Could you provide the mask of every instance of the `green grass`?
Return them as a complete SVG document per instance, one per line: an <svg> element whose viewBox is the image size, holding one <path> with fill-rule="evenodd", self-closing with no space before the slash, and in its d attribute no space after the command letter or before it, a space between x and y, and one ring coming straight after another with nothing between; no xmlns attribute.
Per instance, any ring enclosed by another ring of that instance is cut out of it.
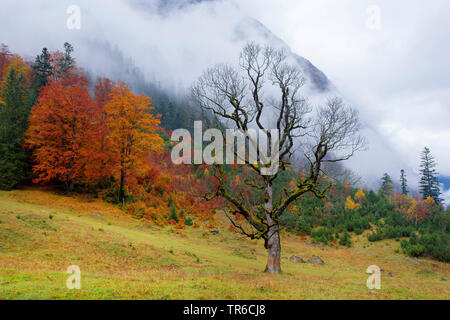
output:
<svg viewBox="0 0 450 320"><path fill-rule="evenodd" d="M219 235L212 235L205 226L198 228L188 227L179 234L171 227L159 228L148 222L142 222L127 216L114 206L95 200L64 196L36 189L9 192L0 192L0 299L448 299L450 292L448 282L440 280L450 276L448 264L426 259L414 260L394 251L399 247L398 242L380 242L369 246L363 236L355 237L353 248L321 248L290 234L282 233L282 275L270 275L263 272L266 260L266 253L261 242L251 241L227 229L228 225L224 217L216 213ZM381 290L373 291L366 289L366 267L376 264L383 268ZM82 290L70 290L66 289L67 267L77 264L81 270ZM325 260L325 265L297 264L288 260L292 254L307 259L316 255ZM386 277L389 272L395 276Z"/></svg>

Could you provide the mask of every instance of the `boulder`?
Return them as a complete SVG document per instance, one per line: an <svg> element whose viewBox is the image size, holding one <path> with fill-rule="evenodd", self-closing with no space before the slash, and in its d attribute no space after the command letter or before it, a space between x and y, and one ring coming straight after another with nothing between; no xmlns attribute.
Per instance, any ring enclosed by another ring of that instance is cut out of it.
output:
<svg viewBox="0 0 450 320"><path fill-rule="evenodd" d="M325 264L323 260L319 257L315 257L317 256L311 258L307 261L312 264L321 265Z"/></svg>
<svg viewBox="0 0 450 320"><path fill-rule="evenodd" d="M298 263L306 263L306 261L300 257L296 256L291 256L290 259L291 262Z"/></svg>
<svg viewBox="0 0 450 320"><path fill-rule="evenodd" d="M219 231L217 230L213 230L209 232L213 235L218 235L219 233Z"/></svg>
<svg viewBox="0 0 450 320"><path fill-rule="evenodd" d="M418 260L419 259L408 258L408 260L410 263L418 265L418 264L422 264L422 261Z"/></svg>

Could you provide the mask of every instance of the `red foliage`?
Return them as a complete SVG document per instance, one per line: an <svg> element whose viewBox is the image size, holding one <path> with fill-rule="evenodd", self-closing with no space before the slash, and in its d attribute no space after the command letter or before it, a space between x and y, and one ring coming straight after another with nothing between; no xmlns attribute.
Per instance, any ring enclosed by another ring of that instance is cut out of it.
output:
<svg viewBox="0 0 450 320"><path fill-rule="evenodd" d="M31 109L30 124L26 136L26 144L32 149L35 162L33 170L36 175L35 183L57 181L65 183L68 189L72 189L75 181L83 176L84 170L87 160L84 155L93 139L93 114L94 106L87 87L87 79L82 79L76 76L71 86L66 86L61 82L50 81L47 86L42 89L37 104Z"/></svg>

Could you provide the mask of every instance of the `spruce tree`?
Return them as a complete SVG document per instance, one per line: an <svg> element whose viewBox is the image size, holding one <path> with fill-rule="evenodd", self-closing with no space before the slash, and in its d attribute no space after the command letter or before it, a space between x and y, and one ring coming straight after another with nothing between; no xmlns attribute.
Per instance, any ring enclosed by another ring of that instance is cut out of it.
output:
<svg viewBox="0 0 450 320"><path fill-rule="evenodd" d="M35 61L32 66L31 77L31 87L29 99L29 105L34 105L38 97L39 90L47 84L49 78L53 73L53 68L51 64L51 55L47 48L43 48L41 54L36 57Z"/></svg>
<svg viewBox="0 0 450 320"><path fill-rule="evenodd" d="M408 190L407 178L406 177L405 171L403 168L401 171L400 179L401 191L403 195L408 195L409 191Z"/></svg>
<svg viewBox="0 0 450 320"><path fill-rule="evenodd" d="M52 75L53 69L51 62L51 55L47 48L43 48L41 54L37 56L32 68L33 85L38 89L46 85L48 81L48 78Z"/></svg>
<svg viewBox="0 0 450 320"><path fill-rule="evenodd" d="M28 92L28 84L26 76L27 71L27 67L20 58L16 56L10 64L8 68L0 90L0 99L2 102L0 106L0 189L5 190L9 190L15 187L23 181L27 174L28 165L27 160L28 158L27 153L22 146L24 134L27 128L29 109L27 102Z"/></svg>
<svg viewBox="0 0 450 320"><path fill-rule="evenodd" d="M62 78L66 76L68 72L74 68L75 66L75 59L71 56L74 50L73 46L69 43L67 41L64 45L65 51L62 56L58 59L58 69L59 67L58 73L59 73L58 77Z"/></svg>
<svg viewBox="0 0 450 320"><path fill-rule="evenodd" d="M433 156L432 156L429 148L425 147L421 155L420 173L419 188L421 194L423 199L427 199L428 197L432 197L438 204L442 202L442 200L440 197L441 193L438 180L438 175L435 169L436 163Z"/></svg>

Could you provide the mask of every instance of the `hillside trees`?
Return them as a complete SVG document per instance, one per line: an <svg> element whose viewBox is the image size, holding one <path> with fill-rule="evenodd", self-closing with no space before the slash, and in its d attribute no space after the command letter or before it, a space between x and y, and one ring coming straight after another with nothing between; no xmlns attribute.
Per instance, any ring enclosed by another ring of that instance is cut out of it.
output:
<svg viewBox="0 0 450 320"><path fill-rule="evenodd" d="M2 45L0 51L0 189L10 189L17 186L25 176L32 178L35 183L64 187L67 191L88 192L91 197L101 197L107 201L117 203L119 195L123 204L126 195L127 203L121 207L136 218L150 220L160 225L174 222L168 218L170 208L178 217L177 229L183 229L187 224L200 225L197 219L214 221L212 212L218 202L208 202L193 196L190 191L194 187L206 190L211 178L200 174L195 167L177 168L170 160L170 139L165 129L159 127L159 115L155 116L148 97L134 94L125 84L116 84L108 79L100 79L95 83L89 83L83 71L78 68L72 56L73 47L66 42L64 52L51 52L44 48L33 62L25 62L18 56L13 55L6 46ZM198 114L190 111L167 120L174 126L182 122L190 125ZM141 86L143 78L132 81L137 91L152 92L145 83ZM160 102L172 101L159 90ZM163 143L168 143L163 153L153 152L163 150ZM176 107L181 108L180 101Z"/></svg>
<svg viewBox="0 0 450 320"><path fill-rule="evenodd" d="M158 152L162 150L163 142L162 138L155 132L160 122L159 116L153 116L150 112L153 108L150 107L151 99L142 95L135 95L125 83L119 83L113 87L109 100L105 107L105 111L107 116L107 128L109 131L108 139L111 147L111 151L118 164L117 165L120 172L120 177L119 198L121 202L125 202L126 190L125 190L127 174L128 170L140 170L144 166L143 159L146 152Z"/></svg>
<svg viewBox="0 0 450 320"><path fill-rule="evenodd" d="M1 84L0 95L0 189L9 190L15 187L23 181L27 173L27 152L22 146L24 136L28 123L29 110L27 102L28 94L28 78L29 68L17 54L10 58L9 64L6 68L5 72L5 76Z"/></svg>
<svg viewBox="0 0 450 320"><path fill-rule="evenodd" d="M256 164L246 157L241 159L252 174L242 184L252 189L252 198L233 191L228 184L223 164L215 166L216 187L214 191L206 195L207 199L220 198L225 199L229 205L227 214L233 226L252 239L263 239L268 255L266 271L270 273L277 273L281 272L280 218L289 206L306 193L310 193L320 198L324 198L329 186L323 176L323 164L327 162L337 162L347 160L357 151L363 148L364 140L359 134L360 126L357 112L345 106L340 99L330 99L327 104L318 109L315 118L311 116L312 110L299 93L305 79L295 66L288 64L284 53L269 47L264 48L252 43L245 46L241 54L239 70L228 65L220 64L207 70L192 88L192 96L203 109L214 114L217 119L245 133L252 128L260 129L266 134L270 151L273 141L279 139L279 150L273 150L278 156L280 169L275 172L271 170L276 160L264 158L262 162ZM288 187L289 181L281 188L281 192L274 193L273 186L276 179L292 165L289 160L299 139L308 149L303 152L306 163L305 176L294 184L293 188ZM259 145L251 141L259 156L266 154ZM269 96L267 92L272 89L279 91L275 96ZM279 129L279 136L273 136L271 129ZM241 223L242 217L248 224ZM265 121L269 116L273 121Z"/></svg>
<svg viewBox="0 0 450 320"><path fill-rule="evenodd" d="M162 150L162 140L156 132L160 119L150 113L150 97L134 95L124 83L114 84L108 79L100 79L95 87L95 101L90 95L86 78L74 69L58 80L50 79L47 85L41 89L38 102L33 108L30 119L30 126L27 132L27 144L33 151L35 182L62 182L68 191L73 191L75 183L88 183L95 181L102 187L105 178L112 175L120 177L120 201L124 202L127 172L131 170L145 170L145 153Z"/></svg>
<svg viewBox="0 0 450 320"><path fill-rule="evenodd" d="M33 152L33 161L34 183L62 183L68 191L73 191L75 184L104 188L105 179L116 176L120 181L120 201L124 200L127 171L142 172L146 170L146 152L162 150L163 141L155 132L159 124L159 117L154 117L150 112L150 99L142 95L135 95L123 82L116 85L109 79L99 79L94 88L94 100L89 92L88 81L83 72L77 68L75 60L72 56L73 48L69 43L64 43L64 52L49 52L45 47L32 65L30 99L34 104L26 137L26 146Z"/></svg>

